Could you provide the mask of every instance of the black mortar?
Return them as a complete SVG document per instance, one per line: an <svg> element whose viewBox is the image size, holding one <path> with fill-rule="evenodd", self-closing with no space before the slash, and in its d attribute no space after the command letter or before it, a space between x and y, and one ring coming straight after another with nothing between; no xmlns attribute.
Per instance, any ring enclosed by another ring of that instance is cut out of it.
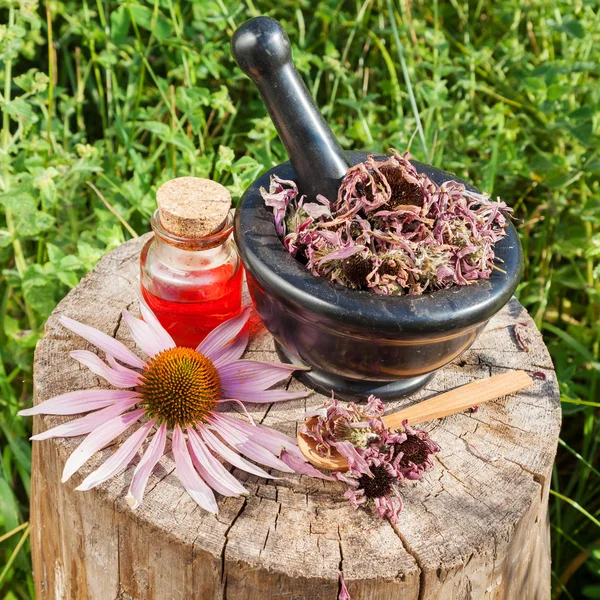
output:
<svg viewBox="0 0 600 600"><path fill-rule="evenodd" d="M369 291L353 290L314 276L287 252L276 232L271 208L266 207L259 191L261 186L268 188L271 174L297 181L300 192L313 196L320 192L333 200L347 167L365 161L367 152L343 152L313 102L292 62L288 38L281 26L272 19L260 17L244 23L236 32L232 41L234 57L240 66L257 84L291 160L265 173L247 189L237 208L234 230L236 243L246 270L249 288L255 306L266 327L275 338L279 355L286 362L308 365L313 369L296 376L305 384L327 395L333 391L342 399L364 399L372 393L383 399L390 399L413 393L425 385L438 370L470 347L489 319L507 303L516 289L522 270L522 251L515 228L509 223L506 236L495 245L495 253L502 271L494 270L489 280L481 280L470 286L458 286L416 296L381 296ZM424 173L438 185L449 180L461 180L432 166L412 161L417 171Z"/></svg>

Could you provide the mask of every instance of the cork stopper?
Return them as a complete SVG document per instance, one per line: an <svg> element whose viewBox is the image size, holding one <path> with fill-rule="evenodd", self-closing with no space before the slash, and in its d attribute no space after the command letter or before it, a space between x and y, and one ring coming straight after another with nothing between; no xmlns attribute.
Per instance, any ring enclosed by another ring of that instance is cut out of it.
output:
<svg viewBox="0 0 600 600"><path fill-rule="evenodd" d="M168 231L180 237L197 238L206 236L219 230L223 224L231 207L231 195L225 187L218 183L208 179L187 176L173 179L160 186L157 192L157 202L160 213L160 223Z"/></svg>

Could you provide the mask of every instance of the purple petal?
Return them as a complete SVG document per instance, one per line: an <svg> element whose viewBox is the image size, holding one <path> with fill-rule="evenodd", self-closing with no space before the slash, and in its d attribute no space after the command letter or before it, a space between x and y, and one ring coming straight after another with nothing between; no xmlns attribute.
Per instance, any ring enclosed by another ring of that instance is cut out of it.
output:
<svg viewBox="0 0 600 600"><path fill-rule="evenodd" d="M186 430L188 434L188 448L194 465L204 480L216 491L224 496L233 497L237 497L248 494L247 490L231 474L210 452L205 446L204 443L194 429L187 427Z"/></svg>
<svg viewBox="0 0 600 600"><path fill-rule="evenodd" d="M276 363L270 363L248 360L240 360L225 365L219 369L224 394L230 397L237 397L238 392L243 391L246 387L255 390L265 390L273 385L288 378L297 369L308 370L308 367L299 367L295 365Z"/></svg>
<svg viewBox="0 0 600 600"><path fill-rule="evenodd" d="M153 331L157 339L158 339L163 350L174 348L176 345L170 334L166 331L159 321L142 296L140 294L139 306L141 315L143 319Z"/></svg>
<svg viewBox="0 0 600 600"><path fill-rule="evenodd" d="M258 466L251 463L232 450L220 440L208 429L204 425L199 425L198 430L203 440L213 451L235 467L257 476L269 479L277 479Z"/></svg>
<svg viewBox="0 0 600 600"><path fill-rule="evenodd" d="M346 458L348 462L348 466L349 470L365 474L371 474L369 466L365 459L359 454L350 441L343 441L341 442L336 442L333 444L340 454Z"/></svg>
<svg viewBox="0 0 600 600"><path fill-rule="evenodd" d="M240 359L247 347L249 336L248 332L243 332L238 335L236 339L219 350L213 352L211 360L216 368L219 368L227 364Z"/></svg>
<svg viewBox="0 0 600 600"><path fill-rule="evenodd" d="M297 473L307 475L314 478L318 478L330 481L335 481L335 479L331 476L326 475L319 471L304 459L300 459L296 455L289 452L284 448L281 453L281 460L294 470Z"/></svg>
<svg viewBox="0 0 600 600"><path fill-rule="evenodd" d="M142 349L144 353L151 357L153 357L163 351L164 349L160 341L154 333L150 326L145 322L132 316L125 308L122 313L124 319L131 332L133 338L137 346Z"/></svg>
<svg viewBox="0 0 600 600"><path fill-rule="evenodd" d="M121 415L101 425L89 434L73 453L70 456L66 463L63 471L62 482L64 483L96 452L102 449L139 419L147 411L144 409L138 409L123 415Z"/></svg>
<svg viewBox="0 0 600 600"><path fill-rule="evenodd" d="M339 575L340 591L338 596L338 600L351 600L351 598L344 580L343 573L342 571L339 571Z"/></svg>
<svg viewBox="0 0 600 600"><path fill-rule="evenodd" d="M322 258L317 261L317 265L321 265L332 260L339 260L346 259L365 250L365 246L359 245L354 246L349 246L333 251L326 255Z"/></svg>
<svg viewBox="0 0 600 600"><path fill-rule="evenodd" d="M135 470L130 485L128 493L125 499L129 506L133 509L137 508L141 504L148 479L152 471L162 456L164 452L166 440L166 425L162 424L157 430Z"/></svg>
<svg viewBox="0 0 600 600"><path fill-rule="evenodd" d="M106 359L110 367L116 371L121 372L129 373L132 372L129 368L122 365L114 359L115 358L108 354L106 354Z"/></svg>
<svg viewBox="0 0 600 600"><path fill-rule="evenodd" d="M250 389L247 385L245 389L241 389L235 394L235 398L243 402L256 403L266 403L279 402L300 399L305 397L312 393L311 390L295 392L291 392L284 390L265 390L267 391Z"/></svg>
<svg viewBox="0 0 600 600"><path fill-rule="evenodd" d="M276 457L265 448L254 442L246 435L232 427L219 415L213 414L208 420L215 430L223 438L233 447L248 458L267 466L277 469L284 472L294 472L285 463Z"/></svg>
<svg viewBox="0 0 600 600"><path fill-rule="evenodd" d="M211 360L214 355L236 337L245 325L250 315L250 308L246 307L238 316L223 323L211 331L206 337L198 346L196 350L204 355Z"/></svg>
<svg viewBox="0 0 600 600"><path fill-rule="evenodd" d="M143 361L138 357L122 343L110 336L90 326L85 325L65 316L61 316L60 321L64 326L85 339L92 344L118 359L124 363L137 368L142 368L144 365Z"/></svg>
<svg viewBox="0 0 600 600"><path fill-rule="evenodd" d="M184 435L180 427L176 426L173 431L172 446L173 453L176 465L176 472L181 482L188 493L197 504L209 512L216 514L218 513L218 508L214 494L202 479L194 468L185 442Z"/></svg>
<svg viewBox="0 0 600 600"><path fill-rule="evenodd" d="M111 405L118 401L137 397L136 391L109 390L101 389L97 390L91 389L69 392L49 399L33 407L19 411L18 415L23 416L30 416L39 414L54 415L69 415L83 413Z"/></svg>
<svg viewBox="0 0 600 600"><path fill-rule="evenodd" d="M139 374L131 370L124 371L112 369L94 353L84 350L70 351L70 356L85 366L95 374L103 378L115 387L130 388L138 385Z"/></svg>
<svg viewBox="0 0 600 600"><path fill-rule="evenodd" d="M79 491L83 491L91 489L102 483L115 475L128 466L131 461L137 453L148 434L155 424L157 420L153 419L138 429L135 433L131 434L125 442L97 469L88 475L80 485L75 489Z"/></svg>
<svg viewBox="0 0 600 600"><path fill-rule="evenodd" d="M331 212L329 208L321 204L315 203L306 202L301 206L304 210L312 219L316 220L324 216L331 217Z"/></svg>
<svg viewBox="0 0 600 600"><path fill-rule="evenodd" d="M136 404L140 400L137 396L132 398L119 401L110 406L77 419L72 420L31 437L30 440L41 440L59 437L72 437L82 435L89 433L99 426L111 419L119 415Z"/></svg>
<svg viewBox="0 0 600 600"><path fill-rule="evenodd" d="M247 423L237 418L232 418L221 414L221 418L225 420L227 424L244 434L248 438L266 448L276 456L279 456L281 449L285 448L301 457L302 456L298 449L296 440L280 432L278 432L265 426Z"/></svg>
<svg viewBox="0 0 600 600"><path fill-rule="evenodd" d="M236 399L226 398L217 401L217 404L225 404L231 402L235 403L236 404L241 408L243 412L250 422L254 425L255 423L253 418L248 411L243 403Z"/></svg>

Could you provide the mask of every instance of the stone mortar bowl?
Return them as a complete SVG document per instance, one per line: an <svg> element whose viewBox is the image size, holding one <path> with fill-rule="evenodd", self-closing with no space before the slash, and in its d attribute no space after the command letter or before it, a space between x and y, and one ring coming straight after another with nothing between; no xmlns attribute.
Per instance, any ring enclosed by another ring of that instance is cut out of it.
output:
<svg viewBox="0 0 600 600"><path fill-rule="evenodd" d="M332 390L342 399L364 399L373 393L383 399L395 398L412 393L423 387L436 371L467 350L488 322L511 298L518 284L523 264L522 250L514 226L509 224L506 237L496 244L495 252L505 273L494 270L489 280L480 280L469 286L457 286L416 296L381 296L368 291L350 289L314 276L286 250L275 229L272 210L265 206L259 190L261 186L268 188L270 174L293 180L295 175L290 163L286 162L265 173L248 188L237 208L234 229L236 243L246 270L249 289L254 305L265 325L275 339L279 355L284 361L310 366L313 370L300 373L298 378L320 392L330 394ZM456 178L441 170L413 161L416 168L437 183ZM346 154L352 164L364 161L368 153L352 152Z"/></svg>
<svg viewBox="0 0 600 600"><path fill-rule="evenodd" d="M293 63L289 38L279 23L267 17L257 17L241 25L232 38L232 52L239 66L255 82L291 161L280 165L264 174L247 189L237 209L234 227L235 239L246 270L249 290L258 313L275 339L280 358L284 361L312 367L310 371L297 372L297 378L327 396L333 391L341 399L366 399L370 394L389 399L411 394L425 385L435 372L469 348L489 319L506 304L517 287L522 269L522 251L514 226L509 224L506 237L495 245L495 253L502 271L494 270L489 280L481 280L471 286L458 286L417 296L383 296L367 291L353 290L314 276L288 253L276 232L271 209L266 207L260 193L260 186L268 188L271 174L296 181L301 194L313 198L319 193L333 200L348 168L367 159L367 152L344 152L318 110ZM438 185L455 177L434 167L413 161L417 170L426 174Z"/></svg>

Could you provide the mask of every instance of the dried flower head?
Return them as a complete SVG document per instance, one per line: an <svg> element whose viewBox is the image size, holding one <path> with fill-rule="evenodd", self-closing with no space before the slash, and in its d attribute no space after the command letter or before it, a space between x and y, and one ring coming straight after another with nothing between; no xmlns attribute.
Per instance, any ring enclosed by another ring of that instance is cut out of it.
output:
<svg viewBox="0 0 600 600"><path fill-rule="evenodd" d="M439 452L440 448L434 441L429 438L429 434L425 431L412 428L407 421L403 421L403 427L406 434L406 439L402 442L395 444L394 449L394 461L400 471L406 479L417 480L421 480L423 473L434 467L432 459L433 454Z"/></svg>
<svg viewBox="0 0 600 600"><path fill-rule="evenodd" d="M391 210L395 210L401 206L411 205L414 206L422 206L424 202L424 195L420 186L406 179L404 174L404 170L394 165L380 167L379 171L386 180L390 188L390 193L388 202L383 206Z"/></svg>
<svg viewBox="0 0 600 600"><path fill-rule="evenodd" d="M309 204L294 183L272 176L269 192L260 188L266 204L273 208L276 228L289 252L308 267L312 274L355 289L367 289L380 294L417 294L454 285L469 285L480 279L489 277L494 267L494 246L506 233L507 217L512 211L502 201L492 202L484 195L467 189L464 184L450 180L438 186L424 174L418 173L410 161L410 155L391 150L391 157L379 162L373 156L349 169L334 202L321 196Z"/></svg>
<svg viewBox="0 0 600 600"><path fill-rule="evenodd" d="M242 332L249 316L249 309L215 329L194 349L177 346L145 302L140 300L141 321L124 309L123 316L136 343L149 358L145 362L119 341L96 329L63 316L60 323L106 353L107 364L97 354L82 350L71 352L71 356L116 388L73 391L45 401L32 408L20 411L21 415L66 415L87 414L34 436L34 440L87 435L65 463L62 481L66 481L96 453L134 426L139 425L106 461L84 479L77 490L89 490L126 469L150 437L133 475L126 500L133 509L140 505L150 474L164 453L168 437L172 437L171 446L178 476L191 497L206 511L217 513L218 507L213 490L225 496L246 495L246 490L217 457L240 469L260 477L273 478L269 473L249 460L285 472L297 472L328 479L305 461L294 440L279 432L220 412L222 403L236 402L245 410L243 402L258 403L275 402L304 397L306 393L267 389L288 377L298 366L240 360L249 338Z"/></svg>
<svg viewBox="0 0 600 600"><path fill-rule="evenodd" d="M396 432L387 429L381 417L385 408L378 398L371 396L364 407L353 403L344 405L334 398L326 402L323 407L308 413L306 417L317 417L308 426L303 424L302 433L316 440L316 452L324 456L330 456L334 452L340 452L348 461L348 473L334 473L335 478L347 484L346 497L354 508L372 503L381 518L389 518L392 523L397 523L402 507L400 487L404 479L420 480L424 472L433 467L432 456L441 449L429 436L427 432L410 427L407 421L403 421L403 431Z"/></svg>

